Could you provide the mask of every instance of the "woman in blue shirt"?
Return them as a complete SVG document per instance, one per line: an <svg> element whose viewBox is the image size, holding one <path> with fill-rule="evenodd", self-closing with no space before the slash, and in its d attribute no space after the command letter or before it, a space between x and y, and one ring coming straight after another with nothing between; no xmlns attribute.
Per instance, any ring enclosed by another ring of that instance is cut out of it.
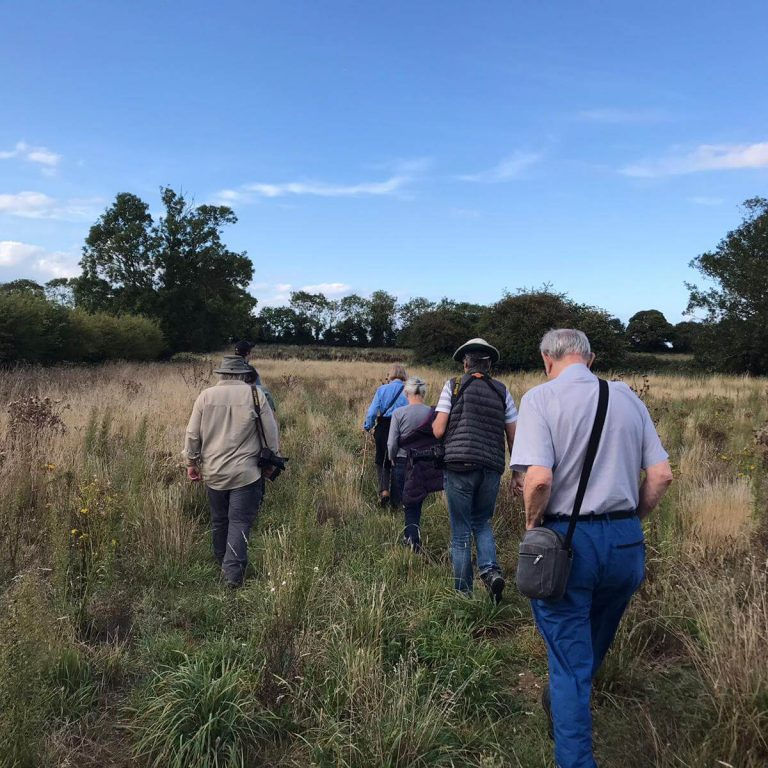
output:
<svg viewBox="0 0 768 768"><path fill-rule="evenodd" d="M377 389L367 412L363 428L367 431L374 429L374 437L376 449L375 461L377 468L379 483L379 494L381 506L385 506L390 503L397 507L400 503L399 494L396 487L392 489L392 464L387 454L387 444L392 414L396 408L409 404L403 390L407 375L403 365L398 363L391 367L386 383ZM395 491L395 497L391 497L391 491Z"/></svg>

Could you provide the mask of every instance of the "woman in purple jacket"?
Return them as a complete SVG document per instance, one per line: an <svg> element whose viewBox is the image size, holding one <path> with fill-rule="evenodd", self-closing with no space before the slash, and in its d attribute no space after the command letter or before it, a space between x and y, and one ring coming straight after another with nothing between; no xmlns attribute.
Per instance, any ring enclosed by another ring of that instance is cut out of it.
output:
<svg viewBox="0 0 768 768"><path fill-rule="evenodd" d="M417 552L421 551L420 522L423 501L429 493L442 489L442 471L431 460L416 460L416 456L438 443L434 437L431 426L435 416L434 409L424 403L427 385L423 380L417 377L410 377L405 384L403 390L409 404L393 411L388 440L388 455L394 466L396 485L403 502L405 519L404 542Z"/></svg>

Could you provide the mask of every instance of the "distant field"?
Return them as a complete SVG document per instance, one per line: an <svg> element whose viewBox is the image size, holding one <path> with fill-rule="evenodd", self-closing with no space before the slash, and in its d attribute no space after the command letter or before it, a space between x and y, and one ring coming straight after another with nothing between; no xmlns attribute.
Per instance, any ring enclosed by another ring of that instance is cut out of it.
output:
<svg viewBox="0 0 768 768"><path fill-rule="evenodd" d="M381 362L385 363L400 362L411 363L414 359L414 354L411 349L395 347L339 347L320 345L297 345L263 344L254 347L253 354L254 359L270 360L320 360L354 362ZM642 353L628 353L624 370L628 372L637 373L653 372L657 373L696 374L693 355L666 353L662 354ZM183 353L174 356L173 360L186 361L203 358L214 360L229 351L215 354L203 355Z"/></svg>
<svg viewBox="0 0 768 768"><path fill-rule="evenodd" d="M413 356L412 350L396 347L342 347L319 345L298 345L265 344L254 346L252 355L254 359L273 360L333 360L344 361L393 362L410 361ZM182 360L200 356L181 353L174 358ZM205 357L216 357L219 355L209 355Z"/></svg>
<svg viewBox="0 0 768 768"><path fill-rule="evenodd" d="M298 360L271 347L254 362L276 398L289 472L268 488L267 501L251 541L252 574L245 589L235 593L219 588L206 530L207 506L201 489L186 482L179 454L188 413L199 390L213 381L211 360L0 371L0 507L3 511L0 547L0 766L99 766L389 768L432 766L463 768L552 767L551 751L538 701L547 663L526 602L509 586L504 604L494 608L481 591L469 601L451 591L447 514L442 496L425 505L425 557L414 556L400 546L401 518L376 506L372 450L360 428L363 413L390 361ZM598 761L605 768L764 768L768 763L768 515L768 409L764 379L670 375L624 376L643 394L672 458L676 480L661 509L647 524L648 576L597 682L594 718ZM523 513L504 482L495 522L502 566L512 574ZM533 373L503 376L517 400L543 376ZM447 372L414 366L429 383L432 403Z"/></svg>

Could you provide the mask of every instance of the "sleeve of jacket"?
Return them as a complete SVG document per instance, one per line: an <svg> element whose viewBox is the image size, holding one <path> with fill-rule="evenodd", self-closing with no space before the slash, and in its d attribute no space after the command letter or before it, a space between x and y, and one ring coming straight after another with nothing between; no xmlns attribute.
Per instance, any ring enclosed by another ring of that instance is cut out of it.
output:
<svg viewBox="0 0 768 768"><path fill-rule="evenodd" d="M259 400L259 404L264 431L264 435L266 439L267 445L274 453L279 454L279 436L277 423L272 409L262 390L258 387L256 390Z"/></svg>
<svg viewBox="0 0 768 768"><path fill-rule="evenodd" d="M400 430L400 418L401 414L398 410L393 413L388 436L388 442L387 446L388 450L388 454L390 461L394 462L396 459L399 446Z"/></svg>
<svg viewBox="0 0 768 768"><path fill-rule="evenodd" d="M196 465L200 460L202 439L201 432L201 427L203 404L203 392L197 398L194 404L190 418L186 429L183 455L186 460L188 466Z"/></svg>

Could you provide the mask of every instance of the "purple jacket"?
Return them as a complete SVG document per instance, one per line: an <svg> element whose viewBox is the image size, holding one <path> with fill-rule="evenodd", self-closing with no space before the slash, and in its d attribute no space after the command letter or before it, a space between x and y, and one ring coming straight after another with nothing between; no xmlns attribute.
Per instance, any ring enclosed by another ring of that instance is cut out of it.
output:
<svg viewBox="0 0 768 768"><path fill-rule="evenodd" d="M432 431L432 423L437 415L433 408L431 413L423 423L399 442L399 447L407 449L406 470L403 497L403 503L409 505L422 502L429 493L436 492L443 490L443 469L437 466L435 462L428 459L414 460L414 453L437 445L440 441L435 438Z"/></svg>

